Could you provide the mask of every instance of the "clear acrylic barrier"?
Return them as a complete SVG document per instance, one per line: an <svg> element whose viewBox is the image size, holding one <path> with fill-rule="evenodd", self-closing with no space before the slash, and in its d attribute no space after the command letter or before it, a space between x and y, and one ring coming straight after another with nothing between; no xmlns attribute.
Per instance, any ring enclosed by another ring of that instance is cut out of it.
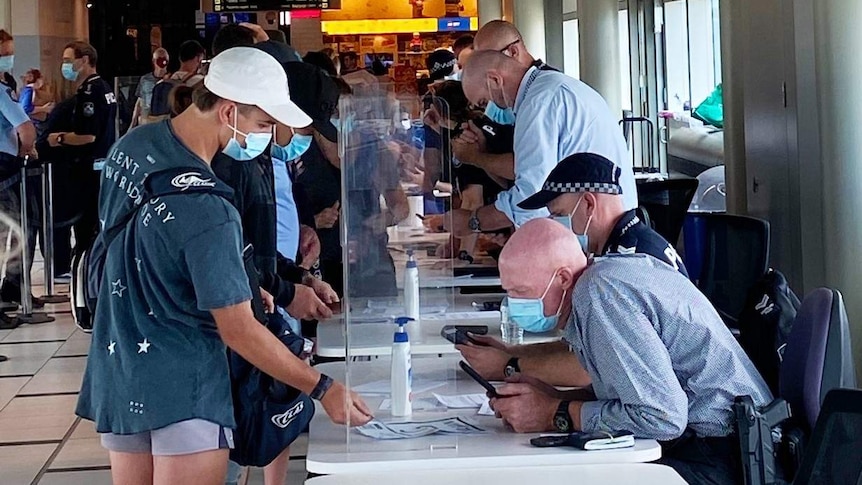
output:
<svg viewBox="0 0 862 485"><path fill-rule="evenodd" d="M339 107L341 125L339 140L342 174L342 212L341 223L344 276L343 320L345 329L346 381L348 387L360 393L380 422L426 421L454 414L434 402L434 391L449 393L456 387L457 358L421 354L431 346L445 344L439 332L447 313L469 310L455 299L457 281L454 275L454 259L437 256L452 252L450 236L442 228L451 226L444 218L451 205L451 193L438 198L426 174L444 172L452 156L443 152L438 136L426 136L426 121L436 123L436 118L426 116L426 105L420 97L398 94L388 85L355 89L353 95L343 97ZM391 348L397 328L395 318L409 315L405 287L412 287L407 281L408 253L413 255L419 274L419 320L406 326L412 350L412 376L413 412L410 417L392 417L390 396L391 355L374 354L369 348ZM432 449L457 449L459 435L442 434L416 439L380 440L365 436L354 430L346 430L345 453L407 453ZM438 108L446 112L445 102Z"/></svg>

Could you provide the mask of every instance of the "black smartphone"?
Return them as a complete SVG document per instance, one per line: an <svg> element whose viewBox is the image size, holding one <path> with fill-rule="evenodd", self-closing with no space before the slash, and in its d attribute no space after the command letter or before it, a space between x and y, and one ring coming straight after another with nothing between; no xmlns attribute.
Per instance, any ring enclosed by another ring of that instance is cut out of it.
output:
<svg viewBox="0 0 862 485"><path fill-rule="evenodd" d="M468 343L472 343L476 345L485 345L469 337L468 333L476 335L486 335L488 331L488 326L475 326L445 325L441 331L441 335L455 345L465 345Z"/></svg>
<svg viewBox="0 0 862 485"><path fill-rule="evenodd" d="M501 397L497 394L496 388L485 379L468 364L462 360L459 364L462 369L472 378L484 388L485 388L489 397L493 398L497 398Z"/></svg>
<svg viewBox="0 0 862 485"><path fill-rule="evenodd" d="M549 436L542 436L529 440L532 446L543 448L552 447L558 447L570 445L571 441L571 435L553 435Z"/></svg>

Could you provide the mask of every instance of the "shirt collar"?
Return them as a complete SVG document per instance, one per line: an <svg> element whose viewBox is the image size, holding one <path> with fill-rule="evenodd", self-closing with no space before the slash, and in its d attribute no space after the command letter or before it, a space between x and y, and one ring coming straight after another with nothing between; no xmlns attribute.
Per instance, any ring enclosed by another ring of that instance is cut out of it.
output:
<svg viewBox="0 0 862 485"><path fill-rule="evenodd" d="M535 80L535 78L539 72L536 67L531 67L525 74L520 83L513 110L516 114L524 100L530 87Z"/></svg>
<svg viewBox="0 0 862 485"><path fill-rule="evenodd" d="M605 255L613 248L619 245L619 243L623 236L635 225L642 222L636 213L636 209L632 209L624 214L619 220L613 229L603 249L602 254Z"/></svg>

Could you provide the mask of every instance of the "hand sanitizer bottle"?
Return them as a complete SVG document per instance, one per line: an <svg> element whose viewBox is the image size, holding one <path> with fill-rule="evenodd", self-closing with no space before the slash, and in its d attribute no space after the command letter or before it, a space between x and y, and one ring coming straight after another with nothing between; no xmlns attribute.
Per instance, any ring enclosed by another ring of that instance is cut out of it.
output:
<svg viewBox="0 0 862 485"><path fill-rule="evenodd" d="M412 415L412 374L410 344L408 335L403 327L413 319L406 317L399 317L394 321L398 325L398 329L394 336L391 359L391 412L394 417L405 417Z"/></svg>
<svg viewBox="0 0 862 485"><path fill-rule="evenodd" d="M410 335L412 340L417 342L421 342L420 316L419 279L419 273L417 264L412 250L407 250L408 258L404 275L404 301L406 314L412 321L407 327L407 331Z"/></svg>

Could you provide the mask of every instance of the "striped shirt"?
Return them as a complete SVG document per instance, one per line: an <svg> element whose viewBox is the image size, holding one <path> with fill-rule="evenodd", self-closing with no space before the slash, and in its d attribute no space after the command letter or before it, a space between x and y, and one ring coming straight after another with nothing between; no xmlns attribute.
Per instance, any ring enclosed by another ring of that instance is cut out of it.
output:
<svg viewBox="0 0 862 485"><path fill-rule="evenodd" d="M648 255L616 255L596 259L578 280L573 293L573 315L566 328L566 340L590 375L597 401L585 403L581 411L582 429L586 431L628 429L639 437L666 440L676 439L689 427L701 437L718 437L730 435L734 429L732 406L735 396L749 395L759 407L773 400L768 387L707 299L688 279L668 265Z"/></svg>

